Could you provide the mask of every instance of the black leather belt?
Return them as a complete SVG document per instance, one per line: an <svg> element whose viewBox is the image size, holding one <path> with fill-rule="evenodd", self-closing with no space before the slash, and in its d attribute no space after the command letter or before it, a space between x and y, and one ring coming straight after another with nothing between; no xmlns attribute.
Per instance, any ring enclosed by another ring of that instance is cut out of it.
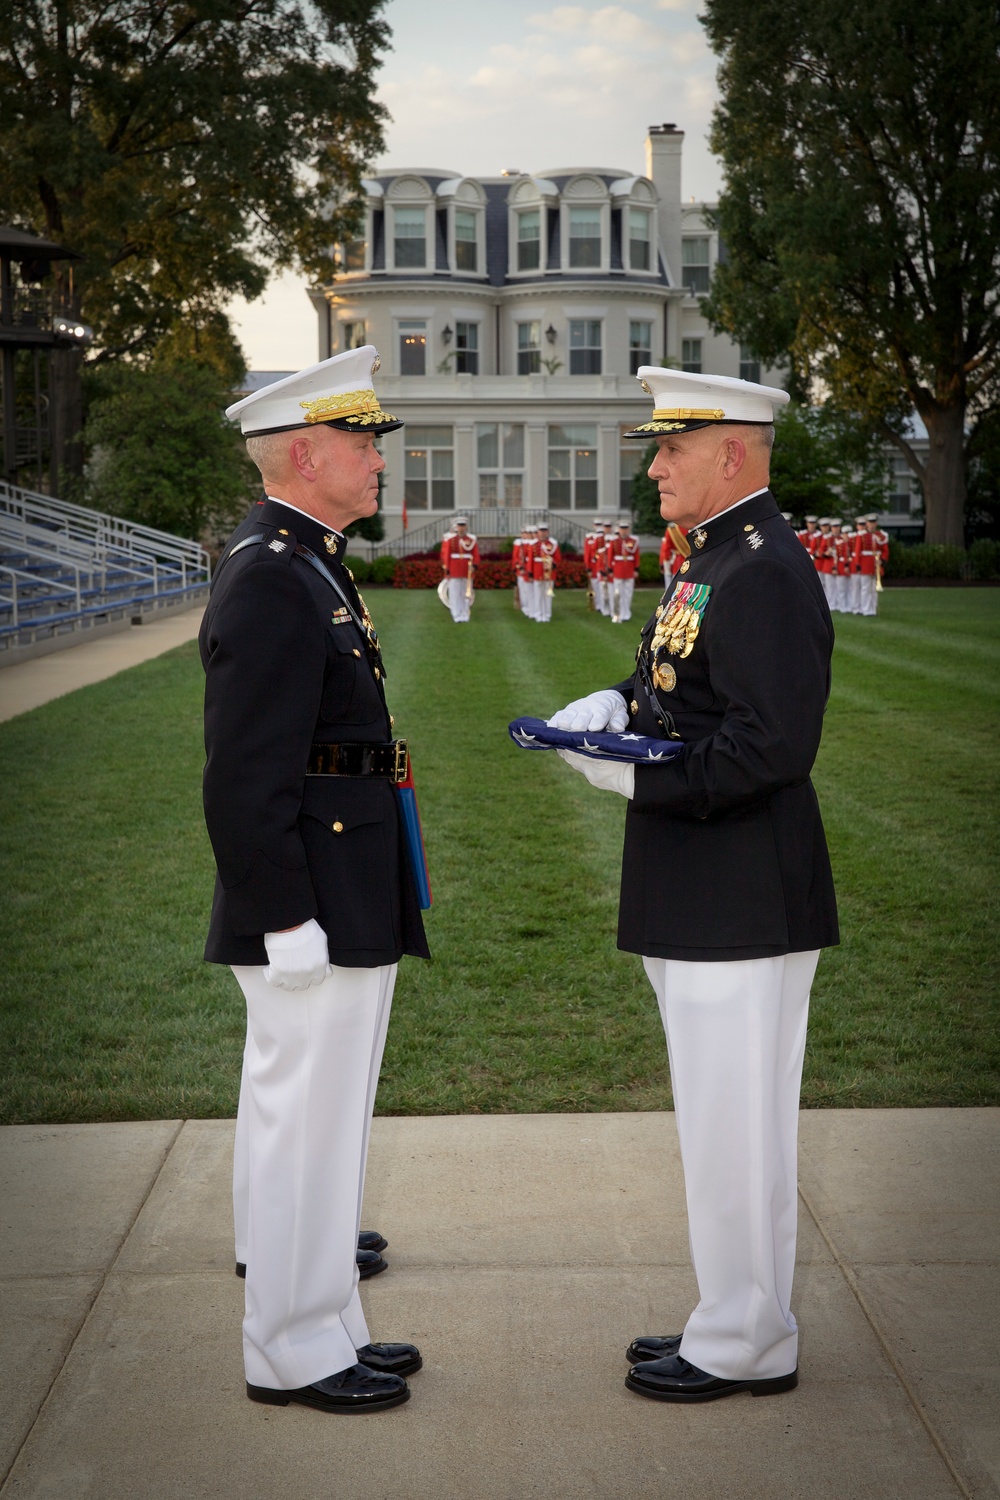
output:
<svg viewBox="0 0 1000 1500"><path fill-rule="evenodd" d="M406 740L398 740L385 744L375 744L359 742L337 743L313 743L307 767L307 775L375 776L389 778L395 785L405 780L408 772L408 753Z"/></svg>

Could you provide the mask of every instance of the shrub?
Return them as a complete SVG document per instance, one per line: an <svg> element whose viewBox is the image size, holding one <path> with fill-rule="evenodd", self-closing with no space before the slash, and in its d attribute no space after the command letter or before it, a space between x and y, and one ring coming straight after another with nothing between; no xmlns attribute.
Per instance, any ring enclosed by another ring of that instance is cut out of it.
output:
<svg viewBox="0 0 1000 1500"><path fill-rule="evenodd" d="M377 558L371 563L370 579L377 584L394 584L400 560L391 555L385 555Z"/></svg>
<svg viewBox="0 0 1000 1500"><path fill-rule="evenodd" d="M372 565L368 561L348 553L344 558L344 566L349 567L356 583L361 584L368 582L372 575Z"/></svg>
<svg viewBox="0 0 1000 1500"><path fill-rule="evenodd" d="M648 551L641 554L640 558L638 578L640 583L657 583L662 581L662 573L658 559L658 552Z"/></svg>
<svg viewBox="0 0 1000 1500"><path fill-rule="evenodd" d="M436 588L442 577L441 565L438 560L422 558L405 558L397 561L392 579L393 586L397 588Z"/></svg>
<svg viewBox="0 0 1000 1500"><path fill-rule="evenodd" d="M989 538L980 538L971 543L968 552L968 561L972 580L989 581L1000 579L1000 541Z"/></svg>
<svg viewBox="0 0 1000 1500"><path fill-rule="evenodd" d="M922 543L907 547L895 542L890 542L888 562L886 572L889 578L948 578L959 579L963 577L966 554L963 548L938 544Z"/></svg>

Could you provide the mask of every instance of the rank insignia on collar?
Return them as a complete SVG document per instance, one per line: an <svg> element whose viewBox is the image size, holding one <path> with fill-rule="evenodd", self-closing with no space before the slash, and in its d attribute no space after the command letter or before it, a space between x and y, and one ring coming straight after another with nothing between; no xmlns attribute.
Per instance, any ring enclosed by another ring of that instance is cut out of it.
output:
<svg viewBox="0 0 1000 1500"><path fill-rule="evenodd" d="M696 547L700 549L704 546L708 538L707 532L700 528L693 533L693 540Z"/></svg>
<svg viewBox="0 0 1000 1500"><path fill-rule="evenodd" d="M327 533L323 538L325 549L330 556L336 556L339 549L339 544L338 539L331 533Z"/></svg>

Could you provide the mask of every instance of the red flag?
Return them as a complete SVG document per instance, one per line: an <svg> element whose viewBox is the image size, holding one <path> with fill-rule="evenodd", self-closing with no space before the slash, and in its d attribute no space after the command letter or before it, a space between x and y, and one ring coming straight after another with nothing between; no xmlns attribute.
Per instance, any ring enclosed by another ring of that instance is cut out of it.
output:
<svg viewBox="0 0 1000 1500"><path fill-rule="evenodd" d="M408 518L406 500L404 494L402 509L402 528L405 533L408 529Z"/></svg>

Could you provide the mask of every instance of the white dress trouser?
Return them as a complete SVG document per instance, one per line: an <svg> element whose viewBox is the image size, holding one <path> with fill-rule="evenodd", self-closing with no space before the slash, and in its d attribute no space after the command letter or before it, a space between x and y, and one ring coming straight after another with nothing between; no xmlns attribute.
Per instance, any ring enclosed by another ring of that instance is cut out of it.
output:
<svg viewBox="0 0 1000 1500"><path fill-rule="evenodd" d="M268 1388L297 1389L356 1364L356 1350L370 1341L358 1291L356 1255L370 1127L397 966L334 969L326 981L305 991L289 992L267 985L261 967L233 966L247 1003L248 1024L234 1154L234 1210L237 1260L247 1265L243 1343L247 1382Z"/></svg>
<svg viewBox="0 0 1000 1500"><path fill-rule="evenodd" d="M876 587L876 579L874 574L863 574L858 576L860 580L859 593L859 613L866 616L873 616L877 615L878 597Z"/></svg>
<svg viewBox="0 0 1000 1500"><path fill-rule="evenodd" d="M839 612L850 613L850 606L849 593L850 581L847 575L836 574L835 579L835 591L836 607Z"/></svg>
<svg viewBox="0 0 1000 1500"><path fill-rule="evenodd" d="M521 613L530 618L531 614L531 606L530 593L531 585L529 580L518 577L516 583Z"/></svg>
<svg viewBox="0 0 1000 1500"><path fill-rule="evenodd" d="M453 620L458 623L470 620L471 614L472 601L469 596L469 587L467 578L461 578L449 577L449 584L448 593L450 610Z"/></svg>
<svg viewBox="0 0 1000 1500"><path fill-rule="evenodd" d="M838 608L838 604L836 594L836 576L832 573L821 573L820 576L827 602L832 612Z"/></svg>
<svg viewBox="0 0 1000 1500"><path fill-rule="evenodd" d="M861 612L860 593L860 581L861 575L858 573L851 573L849 580L849 609L851 613L857 614Z"/></svg>
<svg viewBox="0 0 1000 1500"><path fill-rule="evenodd" d="M746 961L697 963L644 957L644 966L656 994L667 1039L675 1113L685 1179L690 1247L701 1299L685 1326L680 1352L692 1365L725 1379L777 1378L797 1367L797 1327L790 1309L797 1226L797 1137L800 1088L810 990L819 955L814 951Z"/></svg>
<svg viewBox="0 0 1000 1500"><path fill-rule="evenodd" d="M535 582L536 595L537 619L541 622L551 621L553 601L553 595L549 592L550 583L544 580Z"/></svg>
<svg viewBox="0 0 1000 1500"><path fill-rule="evenodd" d="M630 620L632 600L636 581L632 579L616 579L611 586L613 591L613 600L617 599L617 618L621 623Z"/></svg>

